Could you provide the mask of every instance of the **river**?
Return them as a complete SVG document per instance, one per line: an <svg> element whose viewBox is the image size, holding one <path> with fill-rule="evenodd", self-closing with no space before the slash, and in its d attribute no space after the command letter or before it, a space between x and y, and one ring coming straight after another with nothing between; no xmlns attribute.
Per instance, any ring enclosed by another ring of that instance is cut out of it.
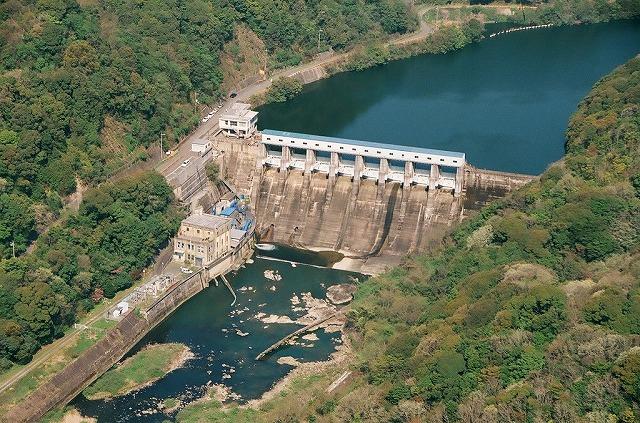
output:
<svg viewBox="0 0 640 423"><path fill-rule="evenodd" d="M346 73L306 86L302 94L287 103L268 105L260 109L260 127L425 147L463 151L471 163L480 167L536 174L563 155L565 124L579 102L596 80L640 51L640 20L596 25L524 31L488 39L448 55L416 57L356 73ZM162 421L170 417L158 411L158 406L164 399L177 398L186 403L204 395L209 383L223 383L245 399L257 398L292 368L275 363L278 357L288 355L303 361L325 360L339 341L338 334L318 333L319 341L284 348L265 361L253 361L256 354L299 326L292 324L265 324L250 317L259 312L296 317L302 313L292 309L291 297L308 291L316 298L324 298L325 286L350 280L355 274L309 265L293 266L287 262L256 258L229 279L238 294L238 303L231 308L232 297L224 287L211 287L194 297L148 334L128 355L150 343L179 342L187 344L197 356L186 365L138 392L108 401L88 401L80 394L72 403L82 414L111 422ZM326 257L292 250L285 254L290 258L320 265ZM276 270L284 277L278 283L265 278L264 270ZM236 328L248 336L238 336Z"/></svg>
<svg viewBox="0 0 640 423"><path fill-rule="evenodd" d="M564 136L568 120L580 101L598 79L640 52L640 20L600 24L550 28L516 32L487 39L450 54L419 56L358 72L344 73L307 85L299 96L285 103L270 104L260 108L259 127L404 145L424 147L464 152L469 162L478 167L532 174L539 174L552 162L562 158L564 151Z"/></svg>
<svg viewBox="0 0 640 423"><path fill-rule="evenodd" d="M325 299L325 288L333 284L349 282L355 277L363 279L362 275L317 266L279 261L282 257L301 256L302 252L289 250L280 255L277 250L272 255L277 259L253 257L255 261L228 278L237 293L238 300L234 306L230 306L233 298L223 285L210 287L190 300L154 329L126 355L132 355L145 345L152 343L179 342L188 345L196 356L183 367L172 372L152 385L137 392L107 401L100 400L90 401L79 395L72 403L83 415L95 417L102 422L160 422L167 419L167 415L159 411L159 405L164 399L175 398L187 403L205 395L208 384L224 383L245 400L257 398L291 370L290 366L275 363L280 356L291 356L302 362L325 360L340 341L340 333L326 333L322 330L316 331L318 341L303 341L301 345L288 346L280 349L263 361L253 360L257 354L279 339L302 326L295 324L266 324L253 317L258 313L285 315L295 319L305 314L300 310L293 310L292 297L308 291L315 298ZM264 274L265 270L276 270L283 278L279 281L268 280ZM320 256L306 253L305 256L318 264L323 264ZM236 330L249 334L242 337Z"/></svg>

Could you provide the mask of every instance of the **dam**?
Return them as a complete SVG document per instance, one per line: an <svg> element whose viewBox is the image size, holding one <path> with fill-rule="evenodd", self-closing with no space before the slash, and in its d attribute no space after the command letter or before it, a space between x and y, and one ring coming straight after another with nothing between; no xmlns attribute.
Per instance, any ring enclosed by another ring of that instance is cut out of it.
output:
<svg viewBox="0 0 640 423"><path fill-rule="evenodd" d="M347 256L337 267L374 275L400 262L403 256L439 246L446 233L472 211L532 180L535 176L479 169L468 164L465 153L354 140L265 129L249 141L216 136L213 141L221 173L239 192L250 196L257 223L257 230L262 240L316 250L335 250Z"/></svg>

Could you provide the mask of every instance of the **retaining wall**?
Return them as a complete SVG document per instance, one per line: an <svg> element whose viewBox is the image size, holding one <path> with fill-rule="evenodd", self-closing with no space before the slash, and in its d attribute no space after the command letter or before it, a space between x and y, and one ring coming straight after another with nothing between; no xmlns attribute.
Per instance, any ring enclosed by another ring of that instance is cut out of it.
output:
<svg viewBox="0 0 640 423"><path fill-rule="evenodd" d="M5 421L12 423L25 422L36 422L51 409L69 402L96 379L116 363L156 325L183 303L206 287L208 279L207 270L196 273L184 281L178 283L146 309L144 318L139 316L136 311L131 311L112 329L99 341L62 370L56 374L10 410L5 417Z"/></svg>
<svg viewBox="0 0 640 423"><path fill-rule="evenodd" d="M99 341L70 364L33 392L28 397L11 409L5 417L7 422L33 422L37 421L50 410L71 400L87 386L121 359L147 332L149 328L149 323L134 312L130 312L112 329Z"/></svg>

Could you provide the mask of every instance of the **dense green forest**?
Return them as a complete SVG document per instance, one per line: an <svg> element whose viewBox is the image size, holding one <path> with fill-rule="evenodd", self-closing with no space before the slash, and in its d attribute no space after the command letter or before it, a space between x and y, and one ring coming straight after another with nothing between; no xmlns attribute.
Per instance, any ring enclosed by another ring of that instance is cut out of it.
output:
<svg viewBox="0 0 640 423"><path fill-rule="evenodd" d="M145 266L151 263L158 251L177 229L181 216L173 204L173 193L162 177L155 173L145 173L104 184L88 191L77 215L72 215L37 239L35 252L15 259L6 259L0 263L0 370L9 367L12 362L26 363L40 346L61 335L63 330L75 321L77 315L89 310L104 297L112 297L119 290L129 287Z"/></svg>
<svg viewBox="0 0 640 423"><path fill-rule="evenodd" d="M327 381L314 389L312 380L302 383L305 389L287 391L287 397L263 405L258 416L254 410L229 412L229 422L246 420L338 422L353 421L397 422L637 422L640 418L640 57L635 58L597 83L568 124L565 159L551 166L541 177L458 227L438 254L408 258L403 265L361 284L351 307L348 326L355 354L354 375L346 387L334 394L326 394ZM208 413L223 422L225 414L218 408L197 405L178 416L188 416L190 412Z"/></svg>

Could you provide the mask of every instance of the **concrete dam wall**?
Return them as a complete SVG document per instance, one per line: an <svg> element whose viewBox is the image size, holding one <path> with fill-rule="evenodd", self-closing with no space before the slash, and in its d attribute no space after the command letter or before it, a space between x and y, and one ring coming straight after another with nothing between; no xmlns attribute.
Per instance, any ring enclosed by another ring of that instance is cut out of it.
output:
<svg viewBox="0 0 640 423"><path fill-rule="evenodd" d="M257 220L257 232L262 235L264 241L279 242L314 249L340 251L353 261L359 261L361 265L349 268L372 273L381 272L386 266L399 263L403 256L439 245L446 233L470 211L477 210L489 202L532 180L534 176L489 171L466 166L463 190L459 197L455 197L450 190L428 189L424 186L384 182L378 183L374 180L335 176L292 169L282 170L262 166L258 162L258 146L233 147L238 141L218 140L217 145L224 154L225 175L235 184L239 191L251 195Z"/></svg>

